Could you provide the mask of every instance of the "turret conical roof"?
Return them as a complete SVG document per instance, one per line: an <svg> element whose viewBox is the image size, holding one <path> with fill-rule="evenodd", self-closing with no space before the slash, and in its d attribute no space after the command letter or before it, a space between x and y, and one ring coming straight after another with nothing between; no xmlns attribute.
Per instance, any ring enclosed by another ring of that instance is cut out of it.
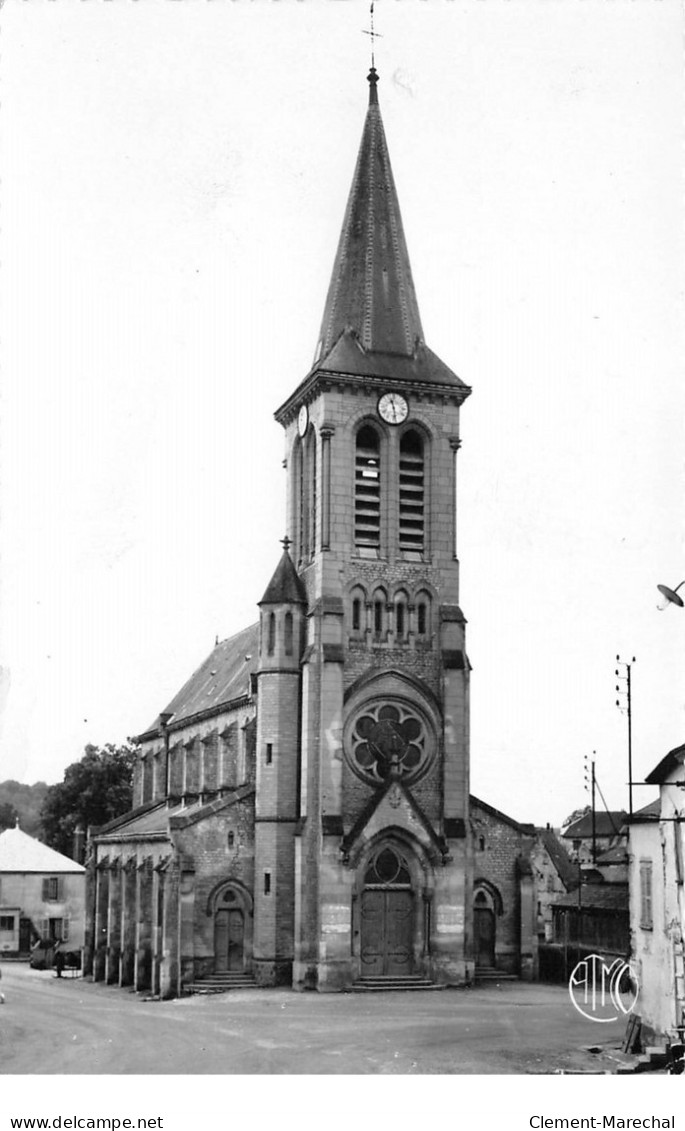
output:
<svg viewBox="0 0 685 1131"><path fill-rule="evenodd" d="M259 604L260 606L266 604L307 604L306 591L302 582L296 571L288 550L286 546L276 569Z"/></svg>

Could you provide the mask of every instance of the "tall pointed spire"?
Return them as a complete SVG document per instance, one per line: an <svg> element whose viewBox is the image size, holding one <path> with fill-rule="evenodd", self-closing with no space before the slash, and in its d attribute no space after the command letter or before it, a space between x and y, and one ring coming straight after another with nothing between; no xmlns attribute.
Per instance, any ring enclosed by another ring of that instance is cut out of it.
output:
<svg viewBox="0 0 685 1131"><path fill-rule="evenodd" d="M344 331L352 331L365 351L412 356L423 334L399 206L377 95L378 75L373 65L369 74L369 103L359 152L340 237L324 312L316 360L324 358Z"/></svg>

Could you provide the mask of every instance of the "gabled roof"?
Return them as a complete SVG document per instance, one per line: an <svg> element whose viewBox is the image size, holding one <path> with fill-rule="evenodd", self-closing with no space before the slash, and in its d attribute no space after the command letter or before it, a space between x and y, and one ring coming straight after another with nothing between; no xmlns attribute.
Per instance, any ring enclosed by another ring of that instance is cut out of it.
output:
<svg viewBox="0 0 685 1131"><path fill-rule="evenodd" d="M256 671L258 660L259 624L253 624L228 639L218 643L206 659L168 704L165 713L171 715L170 723L172 727L181 721L249 694L251 677ZM158 731L159 716L144 734Z"/></svg>
<svg viewBox="0 0 685 1131"><path fill-rule="evenodd" d="M596 864L605 866L623 864L627 862L628 858L627 846L624 844L617 844L607 850L597 857Z"/></svg>
<svg viewBox="0 0 685 1131"><path fill-rule="evenodd" d="M75 873L80 874L85 873L85 868L73 860L45 845L22 831L18 826L0 833L0 873L43 873L54 874Z"/></svg>
<svg viewBox="0 0 685 1131"><path fill-rule="evenodd" d="M535 831L534 825L521 823L499 810L491 806L475 796L471 794L469 801L471 808L475 807L502 821L524 835L533 835Z"/></svg>
<svg viewBox="0 0 685 1131"><path fill-rule="evenodd" d="M307 597L305 587L297 573L289 553L286 548L259 604L281 604L285 603L298 604L307 604Z"/></svg>
<svg viewBox="0 0 685 1131"><path fill-rule="evenodd" d="M631 823L637 823L649 821L658 821L661 814L661 799L657 797L646 805L634 812L631 819Z"/></svg>
<svg viewBox="0 0 685 1131"><path fill-rule="evenodd" d="M627 812L622 811L596 812L595 817L595 836L600 837L608 837L618 835L627 818ZM587 813L569 825L562 834L564 839L581 839L593 837L592 813Z"/></svg>
<svg viewBox="0 0 685 1131"><path fill-rule="evenodd" d="M568 891L578 886L578 870L571 860L564 845L563 846L552 829L537 829L539 838L546 850L561 880Z"/></svg>
<svg viewBox="0 0 685 1131"><path fill-rule="evenodd" d="M685 761L685 744L671 750L646 777L645 781L650 784L662 784L679 764L682 766Z"/></svg>

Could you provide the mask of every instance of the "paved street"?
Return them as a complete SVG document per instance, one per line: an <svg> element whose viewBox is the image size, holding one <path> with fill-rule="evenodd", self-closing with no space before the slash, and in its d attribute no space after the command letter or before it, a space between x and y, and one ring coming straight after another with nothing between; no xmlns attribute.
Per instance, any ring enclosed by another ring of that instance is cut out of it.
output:
<svg viewBox="0 0 685 1131"><path fill-rule="evenodd" d="M621 1059L617 1051L626 1023L595 1024L584 1019L572 1008L566 988L512 983L469 990L361 995L296 994L286 990L241 990L222 995L165 1002L147 1001L128 991L30 970L27 965L4 963L2 985L8 1001L0 1009L0 1073L113 1073L320 1074L531 1073L612 1070ZM593 1044L602 1046L599 1055L586 1051Z"/></svg>

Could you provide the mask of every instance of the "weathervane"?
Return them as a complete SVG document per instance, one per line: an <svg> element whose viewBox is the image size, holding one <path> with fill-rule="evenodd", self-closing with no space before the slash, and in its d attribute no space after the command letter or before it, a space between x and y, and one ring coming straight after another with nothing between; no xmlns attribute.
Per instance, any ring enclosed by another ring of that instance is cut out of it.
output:
<svg viewBox="0 0 685 1131"><path fill-rule="evenodd" d="M369 35L371 38L371 64L373 70L375 67L375 52L374 47L376 38L381 38L382 36L375 32L374 25L374 3L373 0L370 6L370 30L366 29L362 29L363 33Z"/></svg>

